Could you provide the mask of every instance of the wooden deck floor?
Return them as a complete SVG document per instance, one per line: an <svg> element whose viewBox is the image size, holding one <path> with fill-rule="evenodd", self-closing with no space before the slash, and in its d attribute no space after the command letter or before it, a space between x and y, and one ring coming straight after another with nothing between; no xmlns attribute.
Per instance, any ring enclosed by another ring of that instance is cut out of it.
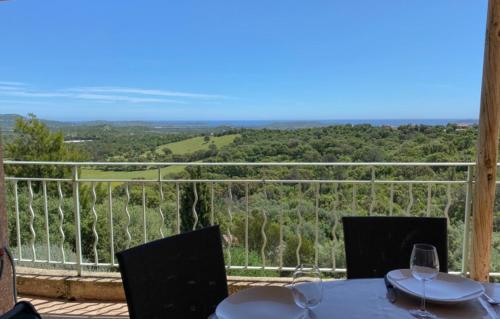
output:
<svg viewBox="0 0 500 319"><path fill-rule="evenodd" d="M123 303L88 302L76 302L61 300L54 300L37 298L23 297L18 300L23 300L31 302L44 319L61 319L65 318L72 319L95 318L104 319L124 319L128 318L127 304Z"/></svg>
<svg viewBox="0 0 500 319"><path fill-rule="evenodd" d="M44 319L64 319L62 318L75 319L93 318L98 319L128 319L128 311L126 303L122 302L82 301L71 301L60 299L49 299L37 297L31 297L23 295L18 299L31 302ZM231 277L228 281L230 294L242 289L260 286L285 286L291 283L291 278L263 278L239 277Z"/></svg>

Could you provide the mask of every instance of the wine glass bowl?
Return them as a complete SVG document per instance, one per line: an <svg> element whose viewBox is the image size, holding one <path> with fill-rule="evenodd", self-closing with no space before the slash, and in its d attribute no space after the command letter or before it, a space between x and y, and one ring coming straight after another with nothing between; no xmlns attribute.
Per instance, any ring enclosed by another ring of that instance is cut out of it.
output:
<svg viewBox="0 0 500 319"><path fill-rule="evenodd" d="M414 317L422 319L433 319L437 318L436 316L426 310L426 296L425 294L426 282L433 280L438 275L439 269L439 261L436 248L435 246L426 244L415 244L411 255L410 264L411 273L414 278L422 282L422 300L420 309L411 310L410 312Z"/></svg>
<svg viewBox="0 0 500 319"><path fill-rule="evenodd" d="M296 267L293 274L292 293L296 305L304 310L304 314L303 318L311 318L310 310L321 303L323 295L323 288L321 274L317 266L313 265L305 265L303 264Z"/></svg>

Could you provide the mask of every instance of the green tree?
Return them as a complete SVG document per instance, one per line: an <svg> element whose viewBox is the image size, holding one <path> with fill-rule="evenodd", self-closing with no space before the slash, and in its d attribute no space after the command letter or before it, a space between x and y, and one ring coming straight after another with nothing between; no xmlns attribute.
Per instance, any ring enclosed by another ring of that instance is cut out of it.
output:
<svg viewBox="0 0 500 319"><path fill-rule="evenodd" d="M20 161L74 161L85 160L87 157L83 152L78 152L68 145L64 143L64 137L62 132L51 132L49 128L33 114L29 114L27 118L17 118L14 130L14 137L12 141L6 144L6 150L7 158ZM20 165L12 166L8 165L6 169L8 174L17 177L43 177L60 178L68 175L70 171L70 167L47 165Z"/></svg>
<svg viewBox="0 0 500 319"><path fill-rule="evenodd" d="M195 218L193 212L193 204L196 200L194 191L195 187L194 183L188 183L183 189L181 200L181 231L183 232L192 230L195 222ZM208 226L210 223L210 194L207 183L196 183L196 188L197 200L195 208L198 218L196 229ZM198 179L203 178L204 174L202 172L201 167L196 167L188 170L191 179Z"/></svg>

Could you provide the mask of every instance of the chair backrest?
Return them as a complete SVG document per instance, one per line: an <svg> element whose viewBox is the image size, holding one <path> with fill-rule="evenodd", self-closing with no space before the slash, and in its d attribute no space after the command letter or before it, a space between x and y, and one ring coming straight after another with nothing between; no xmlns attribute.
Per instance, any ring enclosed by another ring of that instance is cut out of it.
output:
<svg viewBox="0 0 500 319"><path fill-rule="evenodd" d="M216 306L228 295L227 284L220 230L217 225L199 230L185 233L155 241L123 251L117 254L129 311L130 319L171 319L182 318L191 319L206 318L215 311Z"/></svg>
<svg viewBox="0 0 500 319"><path fill-rule="evenodd" d="M22 301L17 303L16 303L14 307L9 311L2 315L0 315L0 319L42 319L42 317L38 314L36 310L32 304L26 301Z"/></svg>
<svg viewBox="0 0 500 319"><path fill-rule="evenodd" d="M358 278L371 278L384 277L386 273L394 269L409 268L410 258L414 243L432 244L437 248L441 272L448 272L447 218L399 217L343 217L343 223L345 247L347 274L347 278L351 279Z"/></svg>

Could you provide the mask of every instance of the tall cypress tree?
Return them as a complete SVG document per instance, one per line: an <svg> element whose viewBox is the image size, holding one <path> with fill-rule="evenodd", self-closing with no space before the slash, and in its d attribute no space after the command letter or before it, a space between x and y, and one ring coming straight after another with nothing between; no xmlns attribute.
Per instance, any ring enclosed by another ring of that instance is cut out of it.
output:
<svg viewBox="0 0 500 319"><path fill-rule="evenodd" d="M181 231L184 232L193 230L193 227L199 229L210 225L210 191L208 186L206 183L188 183L182 188L180 214L181 212ZM186 168L189 174L191 179L202 179L206 177L206 173L203 173L201 167L195 167L193 168ZM193 206L196 199L194 190L196 185L197 199L195 209L198 220L195 226L196 219L193 210Z"/></svg>

